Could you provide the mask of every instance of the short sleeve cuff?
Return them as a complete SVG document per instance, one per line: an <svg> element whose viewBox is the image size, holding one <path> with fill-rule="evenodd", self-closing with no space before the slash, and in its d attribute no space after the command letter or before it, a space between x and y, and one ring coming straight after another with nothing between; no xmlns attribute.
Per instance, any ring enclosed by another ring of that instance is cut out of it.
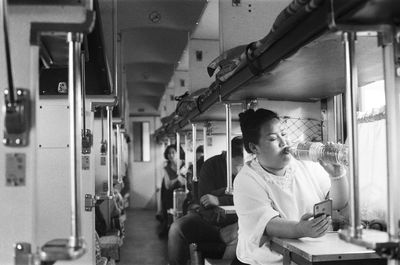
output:
<svg viewBox="0 0 400 265"><path fill-rule="evenodd" d="M265 236L265 231L267 223L273 218L280 215L279 214L279 213L275 211L268 211L270 212L265 212L259 219L256 225L252 231L254 231L250 234L249 239L253 244L255 244L260 247L260 246L264 244L267 238Z"/></svg>

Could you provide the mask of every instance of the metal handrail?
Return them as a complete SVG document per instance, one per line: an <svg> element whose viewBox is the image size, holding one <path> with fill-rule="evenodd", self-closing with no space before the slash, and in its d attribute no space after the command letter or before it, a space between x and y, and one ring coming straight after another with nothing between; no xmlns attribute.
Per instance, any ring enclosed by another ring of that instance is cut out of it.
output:
<svg viewBox="0 0 400 265"><path fill-rule="evenodd" d="M113 106L109 105L106 106L107 116L107 133L108 131L107 138L107 162L108 160L107 167L107 180L108 185L107 196L112 199L114 193L113 188L113 178L112 151L111 146L112 148L112 137L111 139L112 133L112 114Z"/></svg>
<svg viewBox="0 0 400 265"><path fill-rule="evenodd" d="M358 155L358 138L356 114L357 92L358 88L357 73L357 66L355 62L355 46L356 32L343 32L343 39L345 51L346 77L346 108L347 130L349 149L349 168L351 179L351 186L350 197L352 206L350 215L352 234L354 238L360 238L362 231L360 216L358 211L359 207L359 166L357 157Z"/></svg>
<svg viewBox="0 0 400 265"><path fill-rule="evenodd" d="M81 120L82 116L80 111L82 106L81 87L81 60L80 55L81 45L83 37L83 33L68 33L69 53L68 75L69 87L69 93L68 97L69 101L70 117L70 164L71 168L70 172L71 188L71 235L69 239L54 239L46 243L42 248L40 254L40 259L43 261L72 260L81 257L86 251L86 245L81 235L80 201L79 197L80 193L78 179L81 175L79 164L81 150L79 150L81 147L80 135L81 131Z"/></svg>
<svg viewBox="0 0 400 265"><path fill-rule="evenodd" d="M82 52L81 55L81 77L82 83L81 87L82 105L82 116L83 118L82 123L82 128L84 138L86 135L86 106L85 102L86 94L86 88L85 69L85 61L86 61L84 52Z"/></svg>
<svg viewBox="0 0 400 265"><path fill-rule="evenodd" d="M117 154L117 179L118 183L122 183L122 142L121 125L120 123L116 123L116 136Z"/></svg>
<svg viewBox="0 0 400 265"><path fill-rule="evenodd" d="M197 163L196 156L197 140L197 124L193 123L192 124L192 149L194 154L193 158L193 162L192 179L193 182L198 182L197 173Z"/></svg>
<svg viewBox="0 0 400 265"><path fill-rule="evenodd" d="M8 16L7 7L7 0L2 0L3 25L4 35L5 53L6 55L7 73L9 87L8 90L8 95L10 104L15 104L16 102L16 97L14 85L12 72L11 55L9 44L8 25L8 19L7 14Z"/></svg>
<svg viewBox="0 0 400 265"><path fill-rule="evenodd" d="M225 103L225 107L226 113L225 111L226 117L226 145L227 149L226 156L227 176L226 175L227 181L227 185L226 192L227 194L231 194L233 193L232 172L232 156L231 135L232 128L231 113L231 106L229 103Z"/></svg>

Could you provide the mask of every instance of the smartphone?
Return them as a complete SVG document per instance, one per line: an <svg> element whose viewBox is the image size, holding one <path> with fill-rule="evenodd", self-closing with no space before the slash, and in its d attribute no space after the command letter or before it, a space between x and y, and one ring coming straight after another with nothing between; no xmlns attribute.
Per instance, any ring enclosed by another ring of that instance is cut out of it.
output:
<svg viewBox="0 0 400 265"><path fill-rule="evenodd" d="M329 199L318 203L314 205L314 218L318 218L320 216L324 214L328 216L332 216L332 201L333 200Z"/></svg>

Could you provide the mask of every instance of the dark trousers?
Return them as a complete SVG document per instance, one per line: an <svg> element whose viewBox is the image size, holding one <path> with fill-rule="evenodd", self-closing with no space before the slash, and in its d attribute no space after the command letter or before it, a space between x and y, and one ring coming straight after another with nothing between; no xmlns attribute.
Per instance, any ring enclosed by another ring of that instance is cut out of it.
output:
<svg viewBox="0 0 400 265"><path fill-rule="evenodd" d="M190 257L189 246L192 243L197 243L199 249L202 253L203 257L216 258L220 258L223 256L225 249L225 243L221 240L219 232L219 227L210 224L202 219L201 216L196 213L190 213L175 221L171 226L168 235L168 247L169 265L186 265Z"/></svg>
<svg viewBox="0 0 400 265"><path fill-rule="evenodd" d="M243 263L240 261L235 257L236 258L232 261L231 265L248 265L250 264Z"/></svg>

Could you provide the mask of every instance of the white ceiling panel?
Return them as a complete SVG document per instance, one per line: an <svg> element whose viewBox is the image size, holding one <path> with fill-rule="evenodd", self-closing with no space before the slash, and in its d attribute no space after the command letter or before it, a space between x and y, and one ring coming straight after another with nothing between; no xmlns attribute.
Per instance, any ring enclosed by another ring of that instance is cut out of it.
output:
<svg viewBox="0 0 400 265"><path fill-rule="evenodd" d="M99 0L101 12L104 19L104 37L108 60L112 65L113 33L118 34L121 41L121 48L119 61L121 65L118 69L124 70L124 83L120 85L127 88L131 115L147 113L152 114L157 114L160 101L170 81L174 71L178 66L187 68L187 62L178 62L188 57L183 53L188 41L189 35L195 28L203 12L207 2L206 0L115 0L116 2L105 0ZM117 27L113 28L113 16L117 17Z"/></svg>

